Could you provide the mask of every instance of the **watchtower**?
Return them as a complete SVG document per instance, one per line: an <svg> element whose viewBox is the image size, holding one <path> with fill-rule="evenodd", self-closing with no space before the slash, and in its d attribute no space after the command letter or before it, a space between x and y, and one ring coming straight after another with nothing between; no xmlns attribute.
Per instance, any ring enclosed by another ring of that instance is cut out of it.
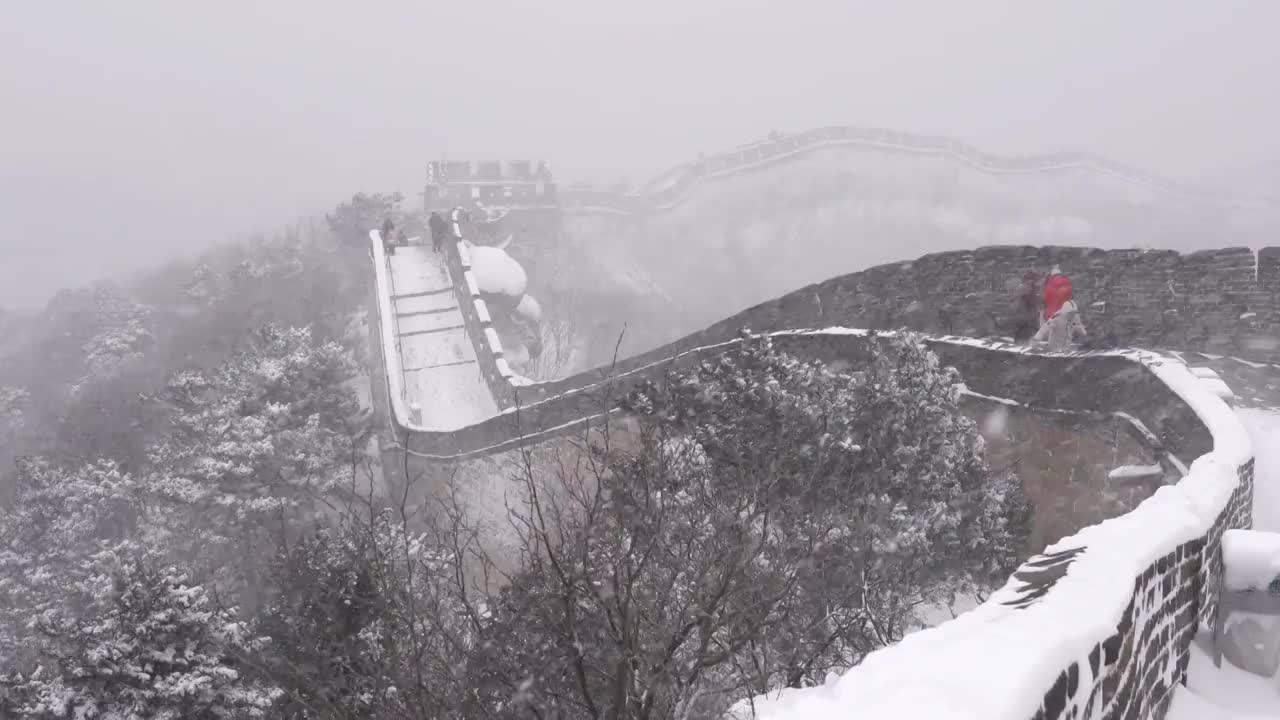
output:
<svg viewBox="0 0 1280 720"><path fill-rule="evenodd" d="M429 211L461 206L487 205L513 209L559 209L559 202L555 183L546 162L524 160L520 161L433 161L429 162L424 197L425 208Z"/></svg>

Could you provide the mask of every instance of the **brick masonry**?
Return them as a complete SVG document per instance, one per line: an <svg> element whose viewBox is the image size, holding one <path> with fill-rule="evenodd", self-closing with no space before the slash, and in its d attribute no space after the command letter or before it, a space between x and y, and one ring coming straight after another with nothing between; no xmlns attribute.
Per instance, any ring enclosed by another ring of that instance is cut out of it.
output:
<svg viewBox="0 0 1280 720"><path fill-rule="evenodd" d="M860 327L883 328L909 327L929 332L979 336L995 336L1009 334L1012 302L1023 274L1030 269L1044 274L1056 263L1072 280L1077 301L1092 337L1111 337L1122 346L1208 351L1267 361L1280 361L1280 248L1264 248L1257 256L1247 248L1231 248L1183 254L1171 251L1108 250L1063 247L995 246L925 256L915 261L885 265L833 279L810 287L818 318Z"/></svg>
<svg viewBox="0 0 1280 720"><path fill-rule="evenodd" d="M1103 718L1119 720L1131 718L1163 718L1168 710L1176 684L1185 683L1190 657L1191 646L1202 625L1211 626L1217 606L1213 589L1221 572L1221 536L1227 528L1250 528L1253 484L1253 460L1239 468L1240 483L1223 512L1205 537L1180 545L1143 572L1134 582L1133 596L1113 634L1098 644L1089 654L1087 667L1077 663L1065 668L1048 692L1035 720Z"/></svg>

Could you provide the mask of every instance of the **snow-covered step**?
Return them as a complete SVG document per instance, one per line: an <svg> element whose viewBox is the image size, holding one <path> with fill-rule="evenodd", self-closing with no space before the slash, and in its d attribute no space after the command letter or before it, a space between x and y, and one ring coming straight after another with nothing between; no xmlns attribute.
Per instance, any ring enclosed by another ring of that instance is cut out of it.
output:
<svg viewBox="0 0 1280 720"><path fill-rule="evenodd" d="M411 313L397 313L397 320L398 335L402 338L409 335L423 334L463 328L463 318L456 306L442 311L431 311Z"/></svg>
<svg viewBox="0 0 1280 720"><path fill-rule="evenodd" d="M388 258L396 337L405 402L414 424L430 430L454 430L486 419L497 413L496 403L479 369L472 340L465 332L463 317L442 254L432 253L429 247L397 247L396 254Z"/></svg>
<svg viewBox="0 0 1280 720"><path fill-rule="evenodd" d="M406 373L420 369L466 360L474 361L475 357L471 342L462 329L451 329L425 335L401 336L401 354L403 362L403 368Z"/></svg>
<svg viewBox="0 0 1280 720"><path fill-rule="evenodd" d="M454 299L452 290L447 292L407 297L402 297L392 303L392 308L396 313L397 321L416 316L434 313L462 313L458 308L458 300Z"/></svg>
<svg viewBox="0 0 1280 720"><path fill-rule="evenodd" d="M396 255L387 258L391 272L393 298L398 301L409 297L442 294L447 290L451 291L451 284L447 270L440 255L431 253L429 249L417 247L402 248Z"/></svg>

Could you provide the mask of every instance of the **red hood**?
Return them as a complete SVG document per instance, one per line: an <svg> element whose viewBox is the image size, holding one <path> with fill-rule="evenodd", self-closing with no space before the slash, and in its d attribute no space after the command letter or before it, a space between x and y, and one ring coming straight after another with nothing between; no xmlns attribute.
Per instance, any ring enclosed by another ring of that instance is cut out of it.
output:
<svg viewBox="0 0 1280 720"><path fill-rule="evenodd" d="M1073 293L1071 281L1065 275L1053 275L1046 282L1044 292L1045 318L1052 317L1065 302L1072 299Z"/></svg>

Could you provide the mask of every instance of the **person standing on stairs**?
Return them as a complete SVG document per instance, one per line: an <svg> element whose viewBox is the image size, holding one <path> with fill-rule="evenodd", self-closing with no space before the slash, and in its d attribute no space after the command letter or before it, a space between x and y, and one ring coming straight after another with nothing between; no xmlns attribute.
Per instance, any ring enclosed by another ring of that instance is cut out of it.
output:
<svg viewBox="0 0 1280 720"><path fill-rule="evenodd" d="M1021 286L1014 300L1013 317L1013 332L1014 342L1025 343L1034 337L1042 323L1040 312L1040 300L1037 286L1039 277L1034 271L1029 271L1024 274Z"/></svg>
<svg viewBox="0 0 1280 720"><path fill-rule="evenodd" d="M395 229L391 219L389 217L385 219L381 229L381 235L384 247L388 255L394 255L395 251Z"/></svg>
<svg viewBox="0 0 1280 720"><path fill-rule="evenodd" d="M430 216L428 223L432 238L432 244L433 252L440 252L441 247L448 232L448 223L438 211L433 211Z"/></svg>

